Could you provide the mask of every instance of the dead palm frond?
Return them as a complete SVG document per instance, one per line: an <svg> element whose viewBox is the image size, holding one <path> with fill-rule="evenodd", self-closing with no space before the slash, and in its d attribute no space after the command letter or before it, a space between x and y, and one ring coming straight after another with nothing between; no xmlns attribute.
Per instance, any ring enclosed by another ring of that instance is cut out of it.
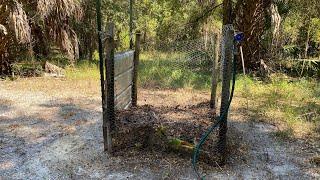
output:
<svg viewBox="0 0 320 180"><path fill-rule="evenodd" d="M20 44L26 44L31 42L31 30L28 19L26 13L23 9L23 5L19 3L16 1L14 1L12 6L8 8L10 8L9 18L8 19L9 23L9 27L14 33L16 41Z"/></svg>
<svg viewBox="0 0 320 180"><path fill-rule="evenodd" d="M33 51L33 42L42 39L48 47L52 44L59 46L62 51L67 54L69 58L73 60L78 58L79 54L78 37L72 27L73 22L80 20L82 16L81 5L81 1L77 0L4 0L0 0L0 66L1 74L10 72L10 64L18 57L19 57L25 47L29 47L29 51Z"/></svg>
<svg viewBox="0 0 320 180"><path fill-rule="evenodd" d="M80 3L78 0L49 0L51 1L45 0L38 0L37 5L37 12L44 18L48 18L53 15L54 15L57 21L66 19L67 18L75 18L79 20L81 18L82 14Z"/></svg>
<svg viewBox="0 0 320 180"><path fill-rule="evenodd" d="M23 44L27 44L31 42L31 30L27 16L27 15L23 8L23 4L15 0L0 0L0 22L1 26L0 38L1 43L0 44L0 75L5 74L9 74L10 72L11 65L14 61L15 56L20 56L17 52L18 47Z"/></svg>
<svg viewBox="0 0 320 180"><path fill-rule="evenodd" d="M79 21L82 16L82 12L80 2L76 0L54 0L50 1L44 0L38 0L37 10L41 18L45 23L47 27L46 30L47 35L52 38L52 41L59 46L64 53L66 53L69 59L73 60L78 58L79 44L77 35L69 23L73 21L71 20Z"/></svg>
<svg viewBox="0 0 320 180"><path fill-rule="evenodd" d="M22 4L15 0L9 0L1 2L0 9L1 10L0 17L0 22L1 26L2 36L7 36L9 39L10 35L15 37L15 41L20 44L30 43L31 41L31 30L28 19L27 15L23 8L23 4Z"/></svg>
<svg viewBox="0 0 320 180"><path fill-rule="evenodd" d="M5 26L1 24L0 25L0 35L3 36L7 35L8 33L8 32Z"/></svg>

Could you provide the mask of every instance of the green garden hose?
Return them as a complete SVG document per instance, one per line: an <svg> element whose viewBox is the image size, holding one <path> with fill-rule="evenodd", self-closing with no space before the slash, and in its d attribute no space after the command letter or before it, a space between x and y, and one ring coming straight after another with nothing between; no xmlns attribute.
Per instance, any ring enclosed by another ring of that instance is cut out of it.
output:
<svg viewBox="0 0 320 180"><path fill-rule="evenodd" d="M223 119L228 115L229 111L233 98L235 89L236 79L236 72L237 68L236 61L236 57L235 55L233 62L233 70L232 87L230 97L228 104L225 111L223 112L221 116L217 118L219 120L213 124L202 137L200 141L195 148L192 160L192 165L194 170L196 174L199 179L203 179L205 178L201 176L196 166L199 158L200 151L203 145L209 136L214 130L218 128Z"/></svg>

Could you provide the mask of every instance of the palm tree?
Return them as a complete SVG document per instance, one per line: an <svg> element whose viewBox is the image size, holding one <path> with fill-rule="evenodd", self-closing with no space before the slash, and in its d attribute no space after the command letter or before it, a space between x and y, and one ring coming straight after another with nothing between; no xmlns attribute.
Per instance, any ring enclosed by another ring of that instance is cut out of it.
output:
<svg viewBox="0 0 320 180"><path fill-rule="evenodd" d="M22 46L27 46L29 50L39 53L44 52L40 50L39 41L45 46L52 44L58 46L62 52L66 54L72 62L79 57L79 46L77 35L71 26L75 21L79 21L82 16L82 12L80 4L81 2L77 0L18 0L0 0L0 39L2 43L0 45L0 74L10 74L11 69L11 65L23 51Z"/></svg>
<svg viewBox="0 0 320 180"><path fill-rule="evenodd" d="M271 4L271 0L239 0L236 5L235 11L236 21L236 28L240 31L245 33L245 39L243 43L243 48L244 56L246 63L246 68L254 71L260 69L260 62L264 57L262 51L263 51L262 42L262 36L265 32L265 19Z"/></svg>

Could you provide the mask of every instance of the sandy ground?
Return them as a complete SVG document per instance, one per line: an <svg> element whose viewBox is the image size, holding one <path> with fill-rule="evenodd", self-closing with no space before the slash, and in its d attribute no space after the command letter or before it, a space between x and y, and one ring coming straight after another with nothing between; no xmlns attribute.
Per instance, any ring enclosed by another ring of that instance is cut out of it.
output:
<svg viewBox="0 0 320 180"><path fill-rule="evenodd" d="M127 156L111 157L103 151L102 124L99 91L98 84L89 82L85 85L81 82L74 82L71 87L70 82L52 79L28 80L19 80L15 82L0 81L0 179L196 179L189 159L182 159L172 154L166 155L154 152L128 152ZM237 153L231 154L225 167L209 167L202 164L199 169L207 174L206 179L320 179L320 167L310 163L310 159L320 154L320 149L310 147L302 141L282 142L276 139L272 135L278 128L270 124L251 122L242 113L236 100L231 113L230 129L232 135L228 138L234 138L241 147L236 149ZM160 108L164 106L171 107L193 105L208 101L209 94L205 92L186 90L175 91L169 90L164 91L141 89L139 96L139 105L149 104ZM164 115L173 118L178 118L179 114L168 114ZM50 84L50 86L40 86L37 82Z"/></svg>

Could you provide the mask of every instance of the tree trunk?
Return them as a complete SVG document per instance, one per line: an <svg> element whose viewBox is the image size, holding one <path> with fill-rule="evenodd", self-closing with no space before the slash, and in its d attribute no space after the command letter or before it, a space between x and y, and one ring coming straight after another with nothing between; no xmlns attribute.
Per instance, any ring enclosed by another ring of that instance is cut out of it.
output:
<svg viewBox="0 0 320 180"><path fill-rule="evenodd" d="M236 16L236 27L239 31L244 32L245 38L243 44L243 48L244 58L246 61L246 68L250 71L255 71L260 70L260 60L264 58L263 49L262 45L261 38L265 31L265 18L268 10L271 4L271 0L239 0L236 5L237 9Z"/></svg>
<svg viewBox="0 0 320 180"><path fill-rule="evenodd" d="M307 34L305 42L305 46L304 57L306 60L308 57L308 53L309 45L310 37L311 27L311 23L309 19L307 29Z"/></svg>
<svg viewBox="0 0 320 180"><path fill-rule="evenodd" d="M220 70L219 69L219 51L220 45L219 47L220 40L220 36L219 34L215 34L214 39L210 41L212 41L211 47L212 46L214 46L213 49L214 56L212 76L212 83L211 92L210 109L211 107L214 111L214 117L216 117L216 112L217 106L216 108L217 98L217 91L219 75Z"/></svg>

